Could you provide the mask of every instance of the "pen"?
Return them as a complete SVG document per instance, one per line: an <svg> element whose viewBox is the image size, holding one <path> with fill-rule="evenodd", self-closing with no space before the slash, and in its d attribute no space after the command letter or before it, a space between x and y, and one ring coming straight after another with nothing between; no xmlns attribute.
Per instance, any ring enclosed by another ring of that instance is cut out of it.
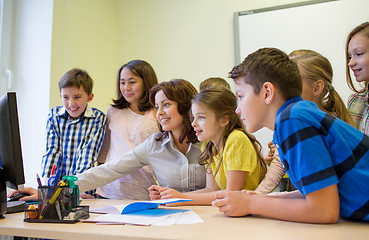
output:
<svg viewBox="0 0 369 240"><path fill-rule="evenodd" d="M159 186L160 186L156 176L154 172L153 175L153 177L156 185Z"/></svg>
<svg viewBox="0 0 369 240"><path fill-rule="evenodd" d="M156 176L155 172L153 172L153 177L156 185L160 187L158 180ZM158 190L156 190L159 196L161 196L160 191Z"/></svg>

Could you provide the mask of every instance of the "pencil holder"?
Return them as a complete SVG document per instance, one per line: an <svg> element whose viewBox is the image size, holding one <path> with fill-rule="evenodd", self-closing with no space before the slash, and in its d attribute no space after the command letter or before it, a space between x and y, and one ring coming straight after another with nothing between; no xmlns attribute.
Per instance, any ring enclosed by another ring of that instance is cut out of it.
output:
<svg viewBox="0 0 369 240"><path fill-rule="evenodd" d="M59 223L68 222L75 222L82 218L87 218L89 215L89 210L88 206L79 206L78 192L78 185L71 188L67 186L42 186L38 188L39 193L38 196L38 210L30 209L26 210L25 215L25 222L55 222Z"/></svg>
<svg viewBox="0 0 369 240"><path fill-rule="evenodd" d="M39 194L38 219L54 219L63 220L64 217L67 216L73 207L72 202L70 189L66 186L43 186L39 188Z"/></svg>

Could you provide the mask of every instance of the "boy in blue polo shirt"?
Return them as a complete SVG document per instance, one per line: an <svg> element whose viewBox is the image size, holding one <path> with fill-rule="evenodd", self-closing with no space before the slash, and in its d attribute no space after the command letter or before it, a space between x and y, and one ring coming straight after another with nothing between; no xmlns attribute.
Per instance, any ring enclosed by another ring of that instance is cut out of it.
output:
<svg viewBox="0 0 369 240"><path fill-rule="evenodd" d="M92 92L93 86L93 81L86 71L79 69L72 69L65 74L59 81L60 96L62 99L63 106L59 106L52 108L48 116L46 152L42 160L42 177L45 182L51 175L54 164L61 172L60 176L69 175L76 175L92 167L97 158L103 140L105 128L105 114L96 108L92 108L87 104L95 97Z"/></svg>
<svg viewBox="0 0 369 240"><path fill-rule="evenodd" d="M213 205L219 207L220 211L231 216L241 216L251 214L258 215L290 221L313 223L335 223L340 216L357 220L369 221L369 137L348 124L322 111L313 102L301 100L302 81L296 64L283 52L274 48L264 48L252 53L239 65L230 72L230 77L234 80L236 93L239 99L239 105L237 109L249 132L254 132L264 127L274 130L273 141L279 152L280 158L292 182L299 191L270 196L264 196L254 195L247 192L218 192Z"/></svg>

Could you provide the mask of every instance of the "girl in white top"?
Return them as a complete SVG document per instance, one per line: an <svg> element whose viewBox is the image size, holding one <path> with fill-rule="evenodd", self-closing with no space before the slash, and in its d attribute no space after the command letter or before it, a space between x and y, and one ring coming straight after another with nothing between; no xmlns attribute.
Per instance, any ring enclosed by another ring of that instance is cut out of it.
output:
<svg viewBox="0 0 369 240"><path fill-rule="evenodd" d="M158 83L156 75L154 70L149 63L141 60L133 60L120 67L117 78L117 98L107 110L107 121L104 141L98 157L98 163L101 164L116 160L129 151L141 143L154 133L159 131L157 122L154 115L153 107L149 101L149 92L152 87ZM96 194L104 198L121 199L148 200L147 188L154 184L153 172L151 166L145 166L96 190Z"/></svg>
<svg viewBox="0 0 369 240"><path fill-rule="evenodd" d="M144 166L151 165L157 178L158 185L171 188L181 192L186 192L204 188L205 186L205 167L198 164L198 159L201 152L201 147L196 138L195 132L191 124L189 114L192 98L198 93L192 84L185 80L178 79L165 82L159 83L150 90L150 101L155 107L157 111L156 117L160 124L161 133L155 133L142 143L122 156L120 159L114 160L93 168L81 174L77 175L78 179L76 183L79 187L81 192L103 186L126 175L138 170ZM27 200L37 199L37 190L33 188L27 188L12 192L10 197L19 192L28 193L30 196L23 198Z"/></svg>

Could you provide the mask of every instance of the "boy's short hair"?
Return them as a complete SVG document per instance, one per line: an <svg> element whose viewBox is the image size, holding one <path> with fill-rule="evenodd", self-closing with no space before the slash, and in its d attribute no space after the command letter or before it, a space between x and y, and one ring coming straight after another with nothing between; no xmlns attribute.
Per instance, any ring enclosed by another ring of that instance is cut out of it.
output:
<svg viewBox="0 0 369 240"><path fill-rule="evenodd" d="M229 89L231 89L230 85L229 84L225 79L218 77L211 77L201 82L200 85L199 90L201 91L205 89L207 89L211 87L218 86L223 86Z"/></svg>
<svg viewBox="0 0 369 240"><path fill-rule="evenodd" d="M282 96L286 101L302 94L302 81L297 64L294 61L290 60L287 54L280 50L275 48L262 48L247 56L242 63L234 67L229 73L229 77L234 80L240 77L244 77L247 84L252 85L255 92L257 95L265 82L271 82L281 93Z"/></svg>
<svg viewBox="0 0 369 240"><path fill-rule="evenodd" d="M75 87L79 89L82 86L85 91L89 96L92 92L93 86L93 80L85 70L74 68L63 75L59 81L59 90L60 92L63 88L70 87Z"/></svg>

